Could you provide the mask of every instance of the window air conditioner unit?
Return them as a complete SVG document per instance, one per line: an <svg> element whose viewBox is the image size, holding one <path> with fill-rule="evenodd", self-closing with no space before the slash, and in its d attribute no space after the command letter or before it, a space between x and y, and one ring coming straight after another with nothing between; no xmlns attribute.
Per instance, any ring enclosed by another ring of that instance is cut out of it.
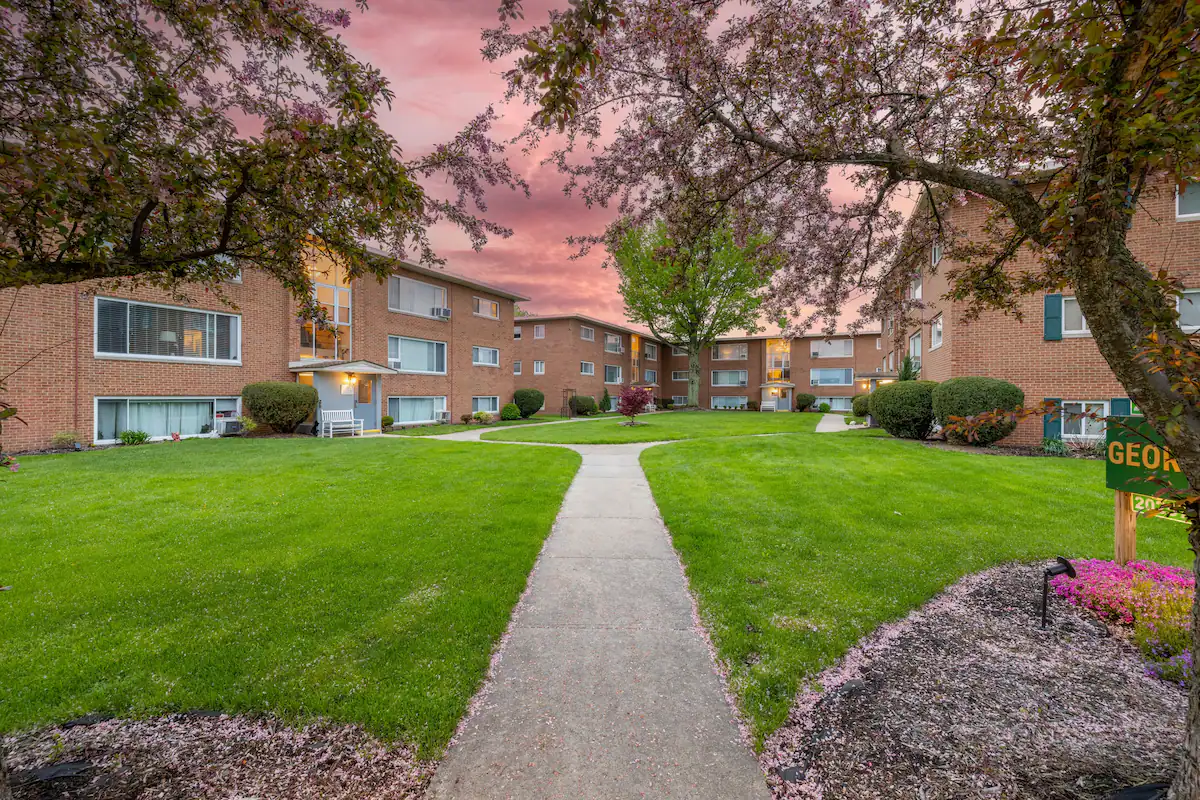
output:
<svg viewBox="0 0 1200 800"><path fill-rule="evenodd" d="M441 307L432 309L432 316L443 319L451 319L451 308Z"/></svg>
<svg viewBox="0 0 1200 800"><path fill-rule="evenodd" d="M811 356L813 358L819 358L820 356L820 352L818 351L812 351Z"/></svg>
<svg viewBox="0 0 1200 800"><path fill-rule="evenodd" d="M816 386L820 385L818 380L814 379L810 379L810 386Z"/></svg>
<svg viewBox="0 0 1200 800"><path fill-rule="evenodd" d="M446 423L450 422L450 411L446 410L441 410L439 411L435 411L435 421L440 423L444 422Z"/></svg>
<svg viewBox="0 0 1200 800"><path fill-rule="evenodd" d="M399 359L390 359L388 363L389 368L397 370L402 369L402 361Z"/></svg>

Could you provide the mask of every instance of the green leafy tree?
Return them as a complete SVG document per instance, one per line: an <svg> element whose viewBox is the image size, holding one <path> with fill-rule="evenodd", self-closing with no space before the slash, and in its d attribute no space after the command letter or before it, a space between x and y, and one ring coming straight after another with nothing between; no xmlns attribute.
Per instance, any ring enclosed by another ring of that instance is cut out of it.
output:
<svg viewBox="0 0 1200 800"><path fill-rule="evenodd" d="M673 233L663 221L651 225L628 228L612 257L620 276L619 286L628 319L647 326L656 338L687 351L689 365L688 406L699 406L701 351L732 330L760 331L759 314L762 302L761 294L772 268L763 237L752 237L740 244L728 224L701 227L698 234L681 225L682 233Z"/></svg>
<svg viewBox="0 0 1200 800"><path fill-rule="evenodd" d="M898 381L911 381L919 379L920 375L920 371L911 355L905 355L901 362L901 366L898 375Z"/></svg>
<svg viewBox="0 0 1200 800"><path fill-rule="evenodd" d="M354 57L336 31L351 24L351 11L318 1L177 3L166 0L6 0L0 13L0 288L125 278L173 290L188 282L218 288L244 266L264 271L291 289L312 316L319 317L304 264L315 239L350 277L390 272L388 261L371 257L366 242L378 242L392 254L438 263L427 236L428 227L442 219L460 226L480 248L491 234L508 235L508 229L477 217L488 185L524 188L487 134L495 116L489 108L471 121L455 139L418 158L404 159L395 139L379 125L378 114L394 97L378 70ZM426 195L419 181L437 174L450 180L449 201Z"/></svg>

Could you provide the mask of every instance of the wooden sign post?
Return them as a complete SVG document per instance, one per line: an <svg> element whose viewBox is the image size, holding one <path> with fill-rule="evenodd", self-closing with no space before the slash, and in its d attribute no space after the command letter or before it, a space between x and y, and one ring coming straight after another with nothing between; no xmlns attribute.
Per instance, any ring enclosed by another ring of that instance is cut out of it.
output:
<svg viewBox="0 0 1200 800"><path fill-rule="evenodd" d="M1141 416L1117 418L1107 426L1106 443L1106 485L1115 490L1114 533L1114 558L1121 565L1136 558L1136 531L1137 517L1153 511L1159 519L1189 523L1185 515L1160 509L1165 503L1157 493L1168 488L1188 489L1187 481L1174 458L1165 447L1161 437Z"/></svg>

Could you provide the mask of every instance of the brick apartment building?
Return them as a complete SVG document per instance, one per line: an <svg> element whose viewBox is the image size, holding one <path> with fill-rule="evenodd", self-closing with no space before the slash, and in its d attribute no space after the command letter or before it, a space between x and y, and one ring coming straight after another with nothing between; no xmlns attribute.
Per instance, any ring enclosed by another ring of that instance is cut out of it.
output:
<svg viewBox="0 0 1200 800"><path fill-rule="evenodd" d="M962 376L985 376L1003 379L1021 387L1029 405L1046 400L1060 401L1066 411L1097 411L1104 415L1128 414L1132 403L1096 348L1075 299L1068 294L1046 294L1017 298L1024 320L998 312L984 312L976 321L964 321L965 303L944 299L948 289L946 273L953 263L935 251L928 254L930 266L937 264L936 274L925 274L907 290L923 302L920 324L903 327L884 320L885 349L877 365L888 373L895 370L906 353L919 360L922 378L939 381ZM1163 179L1144 193L1127 240L1133 253L1153 270L1163 267L1190 289L1179 306L1184 330L1200 330L1200 184L1191 184L1177 193L1173 179ZM1007 442L1018 444L1038 444L1043 437L1099 441L1104 435L1103 423L1048 417L1023 421ZM974 198L948 212L957 226L980 234L986 215L985 201ZM1024 247L1006 267L1011 272L1038 269L1032 252Z"/></svg>
<svg viewBox="0 0 1200 800"><path fill-rule="evenodd" d="M11 421L5 426L3 446L13 452L46 447L56 432L73 432L85 443L108 443L125 429L143 430L155 437L210 434L239 413L243 386L267 379L317 384L323 408L353 407L368 429L378 428L383 413L409 423L484 410L495 412L513 396L513 304L528 297L441 270L399 263L387 282L371 277L346 282L329 262L317 261L312 269L317 299L327 308L332 325L329 331L299 322L296 304L284 288L268 276L251 270L221 288L228 303L200 287L183 302L158 289L124 287L115 291L89 283L0 290L0 318L9 318L0 359L0 375L12 372L5 400L18 408L26 425Z"/></svg>

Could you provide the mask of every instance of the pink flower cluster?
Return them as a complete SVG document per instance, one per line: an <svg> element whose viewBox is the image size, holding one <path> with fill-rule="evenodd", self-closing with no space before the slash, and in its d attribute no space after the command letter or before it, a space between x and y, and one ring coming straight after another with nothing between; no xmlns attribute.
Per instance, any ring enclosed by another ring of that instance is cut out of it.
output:
<svg viewBox="0 0 1200 800"><path fill-rule="evenodd" d="M1158 607L1171 596L1182 594L1190 598L1195 588L1195 577L1188 569L1166 566L1148 561L1132 561L1125 565L1099 559L1084 559L1071 562L1078 573L1075 579L1060 575L1051 580L1051 587L1057 595L1078 606L1089 609L1105 620L1130 625L1140 618L1156 616Z"/></svg>

